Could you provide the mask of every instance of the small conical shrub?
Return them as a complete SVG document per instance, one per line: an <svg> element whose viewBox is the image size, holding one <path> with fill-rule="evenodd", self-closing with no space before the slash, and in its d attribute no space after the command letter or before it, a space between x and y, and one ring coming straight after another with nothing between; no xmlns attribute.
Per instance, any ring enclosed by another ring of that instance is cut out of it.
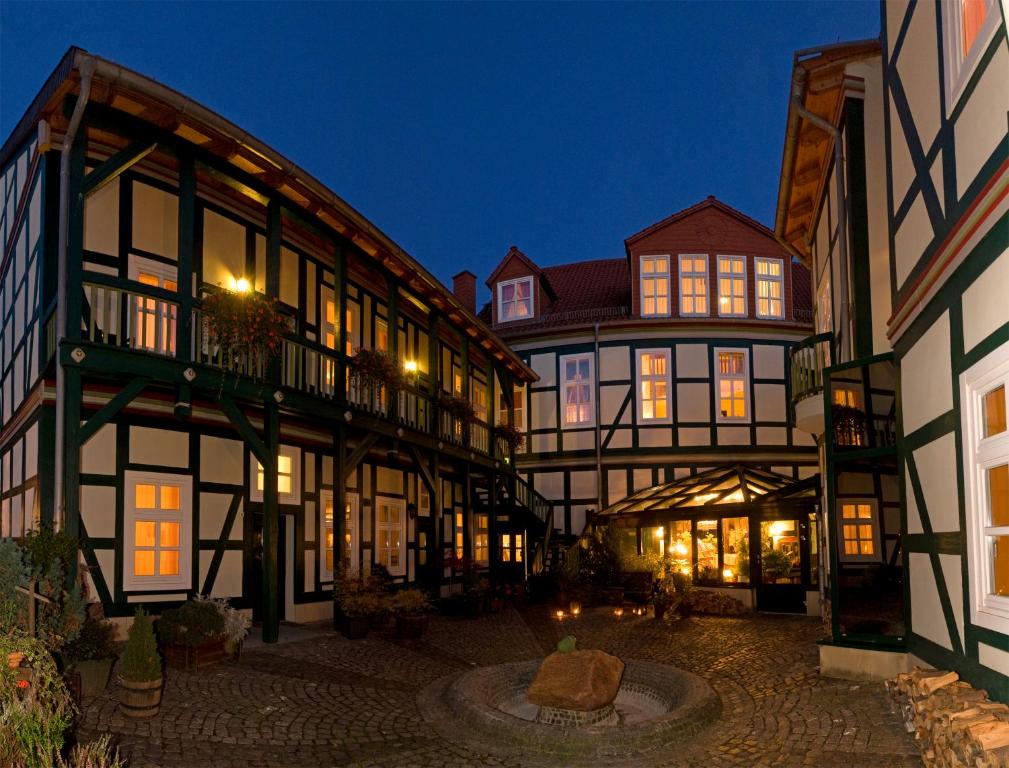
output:
<svg viewBox="0 0 1009 768"><path fill-rule="evenodd" d="M121 660L120 674L125 679L137 682L148 682L161 678L161 662L150 617L143 609L138 609L128 635L126 647Z"/></svg>

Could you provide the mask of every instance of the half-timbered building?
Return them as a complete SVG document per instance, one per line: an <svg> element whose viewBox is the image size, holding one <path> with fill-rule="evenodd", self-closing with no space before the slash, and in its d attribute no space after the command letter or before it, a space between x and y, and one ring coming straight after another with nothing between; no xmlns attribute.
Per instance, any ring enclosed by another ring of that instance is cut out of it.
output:
<svg viewBox="0 0 1009 768"><path fill-rule="evenodd" d="M156 81L79 49L68 51L0 150L2 270L0 274L0 402L2 407L0 536L16 536L50 521L78 538L89 588L111 617L128 617L140 603L156 610L198 593L226 597L262 618L264 638L276 640L280 619L302 621L329 615L334 572L384 566L395 580L440 588L464 562L507 578L523 578L542 538L549 507L513 470L509 446L494 435L499 395L505 417L513 418L511 393L537 379L529 367L414 259L353 208L309 174L222 117ZM288 321L279 356L261 367L222 351L204 317L203 297L219 290L255 291L277 300ZM397 391L353 386L351 357L361 348L386 350L405 368L407 383ZM472 401L476 418L468 425L439 405L443 391Z"/></svg>
<svg viewBox="0 0 1009 768"><path fill-rule="evenodd" d="M534 384L516 389L513 402L529 438L516 459L518 472L553 505L556 529L564 536L579 536L592 514L630 497L643 503L614 507L607 516L626 528L626 546L636 552L686 550L687 568L701 582L731 589L748 604L754 596L751 576L731 566L739 547L753 547L758 562L761 536L749 532L749 512L740 510L759 495L817 474L815 444L811 435L793 427L789 413L790 386L786 364L791 348L809 335L812 321L808 270L783 249L769 229L712 196L629 237L620 258L543 267L513 246L487 280L492 299L481 314L540 377ZM774 581L803 586L782 609L817 612L815 576L800 567L800 549L808 550L810 517L790 509L777 545L791 548L795 566ZM703 497L701 503L674 510L664 504L681 481ZM457 296L475 295L475 277L465 272L456 278ZM647 516L620 516L617 510L646 511ZM812 513L815 498L804 502ZM708 482L687 482L703 475Z"/></svg>

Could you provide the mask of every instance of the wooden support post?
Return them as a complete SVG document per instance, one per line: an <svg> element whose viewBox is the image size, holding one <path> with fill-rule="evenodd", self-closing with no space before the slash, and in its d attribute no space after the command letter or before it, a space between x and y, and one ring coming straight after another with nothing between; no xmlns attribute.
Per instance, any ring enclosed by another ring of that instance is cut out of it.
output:
<svg viewBox="0 0 1009 768"><path fill-rule="evenodd" d="M279 297L280 281L280 260L282 236L282 225L281 208L279 202L274 199L267 205L267 229L266 238L267 242L266 259L266 288L267 296L275 299ZM281 362L277 357L270 361L266 375L266 380L275 383L280 381Z"/></svg>
<svg viewBox="0 0 1009 768"><path fill-rule="evenodd" d="M113 181L123 173L157 148L157 142L151 139L141 139L130 144L110 157L100 165L85 176L83 186L83 194L88 195L94 194Z"/></svg>
<svg viewBox="0 0 1009 768"><path fill-rule="evenodd" d="M431 400L430 433L440 441L442 437L440 410L438 406L438 397L441 390L440 343L440 317L436 311L432 309L429 316L428 331L428 383ZM440 516L440 509L436 512Z"/></svg>
<svg viewBox="0 0 1009 768"><path fill-rule="evenodd" d="M445 553L444 549L443 498L443 486L440 476L440 455L439 451L433 451L430 470L435 491L431 499L432 508L431 512L434 522L434 553L435 561L434 565L437 573L436 585L439 590L444 580L444 568Z"/></svg>
<svg viewBox="0 0 1009 768"><path fill-rule="evenodd" d="M497 520L498 506L498 473L491 469L488 473L489 490L488 495L488 525L487 536L488 558L488 566L492 579L498 575L499 567L498 524Z"/></svg>
<svg viewBox="0 0 1009 768"><path fill-rule="evenodd" d="M195 164L192 156L188 153L179 156L178 252L178 270L177 279L179 304L177 309L175 346L177 359L187 361L193 360L191 347L192 337L193 280L195 251L195 201L196 193Z"/></svg>
<svg viewBox="0 0 1009 768"><path fill-rule="evenodd" d="M463 498L463 558L472 563L472 543L471 538L473 509L472 498L473 494L472 467L471 463L467 460L464 475Z"/></svg>
<svg viewBox="0 0 1009 768"><path fill-rule="evenodd" d="M399 315L399 291L395 278L390 274L386 274L389 338L389 351L393 360L402 374L402 363L399 358L399 329L398 325ZM399 394L386 387L388 400L388 412L391 419L396 420L399 416Z"/></svg>
<svg viewBox="0 0 1009 768"><path fill-rule="evenodd" d="M347 476L345 469L346 443L346 424L342 422L337 422L334 432L333 509L334 580L338 578L339 572L345 568L353 568L354 564L343 562L343 546L345 531L345 519Z"/></svg>
<svg viewBox="0 0 1009 768"><path fill-rule="evenodd" d="M335 244L334 274L336 293L336 315L338 331L338 338L336 358L337 362L335 386L337 402L344 403L346 399L347 366L346 368L348 334L346 325L347 319L347 248L344 242L338 239Z"/></svg>
<svg viewBox="0 0 1009 768"><path fill-rule="evenodd" d="M278 550L279 525L278 482L279 425L279 414L277 405L269 400L264 405L264 437L269 461L264 464L263 513L263 633L263 643L276 643L279 637L279 617Z"/></svg>

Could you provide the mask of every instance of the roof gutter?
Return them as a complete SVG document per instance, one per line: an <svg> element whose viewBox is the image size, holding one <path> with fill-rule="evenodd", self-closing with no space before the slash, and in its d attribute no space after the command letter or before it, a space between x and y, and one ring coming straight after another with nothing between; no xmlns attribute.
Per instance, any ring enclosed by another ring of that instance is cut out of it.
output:
<svg viewBox="0 0 1009 768"><path fill-rule="evenodd" d="M58 296L56 312L56 330L58 341L64 341L67 327L67 317L68 288L67 284L69 228L70 178L70 157L90 94L92 79L96 69L94 60L85 57L78 65L81 75L80 91L63 140L60 161L60 193L58 223ZM59 529L65 528L65 492L63 479L65 447L65 429L66 375L57 344L56 355L56 406L55 443L56 447L54 489L54 496L57 506L54 525Z"/></svg>
<svg viewBox="0 0 1009 768"><path fill-rule="evenodd" d="M304 170L225 118L179 92L131 70L82 50L77 50L75 65L82 70L86 62L90 62L96 76L109 83L140 92L171 105L182 115L187 115L228 136L236 142L272 164L288 180L309 190L352 222L354 226L401 260L409 270L491 338L495 335L471 312L451 296L450 292L412 257L347 203ZM530 381L538 380L536 374L515 355L502 341L501 346L514 364L526 373Z"/></svg>
<svg viewBox="0 0 1009 768"><path fill-rule="evenodd" d="M793 71L790 101L786 131L786 135L779 186L774 233L776 238L788 252L805 264L807 258L785 239L784 229L787 216L787 206L791 193L793 180L794 162L801 123L800 113L795 109L796 99L800 105L804 97L807 83L807 75L804 69L796 66Z"/></svg>

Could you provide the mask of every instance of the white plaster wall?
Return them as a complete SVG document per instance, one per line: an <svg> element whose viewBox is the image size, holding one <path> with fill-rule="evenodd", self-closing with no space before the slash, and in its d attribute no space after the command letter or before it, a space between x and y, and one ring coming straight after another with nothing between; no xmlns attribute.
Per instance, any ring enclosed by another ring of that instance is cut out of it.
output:
<svg viewBox="0 0 1009 768"><path fill-rule="evenodd" d="M1007 129L1006 115L1009 110L1009 51L1003 41L998 48L954 125L954 138L957 172L957 197L961 198L974 180L983 165L1006 135Z"/></svg>
<svg viewBox="0 0 1009 768"><path fill-rule="evenodd" d="M678 428L678 441L680 446L703 446L710 445L710 430L707 428Z"/></svg>
<svg viewBox="0 0 1009 768"><path fill-rule="evenodd" d="M756 429L757 437L757 445L787 445L787 429L775 427L759 427Z"/></svg>
<svg viewBox="0 0 1009 768"><path fill-rule="evenodd" d="M556 354L552 353L531 354L530 361L530 367L539 375L540 379L536 386L555 386L557 382L556 365L557 365Z"/></svg>
<svg viewBox="0 0 1009 768"><path fill-rule="evenodd" d="M753 362L753 378L783 379L785 375L784 360L784 352L783 347L763 345L754 345L752 358Z"/></svg>
<svg viewBox="0 0 1009 768"><path fill-rule="evenodd" d="M628 496L626 471L622 470L607 470L607 504L613 504Z"/></svg>
<svg viewBox="0 0 1009 768"><path fill-rule="evenodd" d="M945 648L952 650L952 645L939 599L936 584L928 554L913 552L908 555L909 559L912 631L917 634Z"/></svg>
<svg viewBox="0 0 1009 768"><path fill-rule="evenodd" d="M85 197L84 245L85 249L113 256L119 256L119 205L120 180L116 178L97 192Z"/></svg>
<svg viewBox="0 0 1009 768"><path fill-rule="evenodd" d="M391 469L384 467L376 467L376 493L391 493L399 495L404 493L403 478L403 472L400 470Z"/></svg>
<svg viewBox="0 0 1009 768"><path fill-rule="evenodd" d="M638 433L639 447L662 448L669 448L672 444L672 428L656 428L640 428Z"/></svg>
<svg viewBox="0 0 1009 768"><path fill-rule="evenodd" d="M949 433L921 447L914 452L914 458L922 490L923 497L934 532L947 532L960 530L957 476L955 471L956 463L955 437L953 433Z"/></svg>
<svg viewBox="0 0 1009 768"><path fill-rule="evenodd" d="M938 131L940 122L940 106L939 67L938 60L939 48L936 42L936 22L935 3L918 3L913 12L897 67L919 138L926 149L930 147ZM891 34L898 34L896 29Z"/></svg>
<svg viewBox="0 0 1009 768"><path fill-rule="evenodd" d="M711 418L710 411L710 385L702 383L678 383L676 391L677 397L677 419L681 422L710 422Z"/></svg>
<svg viewBox="0 0 1009 768"><path fill-rule="evenodd" d="M766 421L787 422L785 396L785 386L773 384L754 384L755 410L756 421Z"/></svg>
<svg viewBox="0 0 1009 768"><path fill-rule="evenodd" d="M200 510L199 539L219 539L227 517L227 513L232 500L232 494L224 494L200 492ZM242 528L238 526L239 516L236 516L235 527L238 527L238 538L241 539ZM233 538L234 527L226 533L228 538Z"/></svg>
<svg viewBox="0 0 1009 768"><path fill-rule="evenodd" d="M91 474L115 475L116 470L116 424L106 424L86 443L81 452L81 472Z"/></svg>
<svg viewBox="0 0 1009 768"><path fill-rule="evenodd" d="M935 236L922 196L918 193L915 200L895 235L895 260L897 283L903 285L911 271L921 257L925 249ZM900 140L896 139L893 144L901 144Z"/></svg>
<svg viewBox="0 0 1009 768"><path fill-rule="evenodd" d="M912 486L907 472L905 469L905 486L906 492L904 497L904 501L906 509L907 527L907 532L911 534L920 534L924 532L921 520L920 512L912 490Z"/></svg>
<svg viewBox="0 0 1009 768"><path fill-rule="evenodd" d="M750 431L748 427L718 427L717 432L717 440L719 445L744 445L750 443Z"/></svg>
<svg viewBox="0 0 1009 768"><path fill-rule="evenodd" d="M134 247L169 258L177 259L178 221L178 197L174 195L140 182L133 182L133 233L132 242Z"/></svg>
<svg viewBox="0 0 1009 768"><path fill-rule="evenodd" d="M961 557L957 555L945 554L938 554L940 565L950 601L961 645L962 647L964 640L964 617L965 613L963 597L962 582Z"/></svg>
<svg viewBox="0 0 1009 768"><path fill-rule="evenodd" d="M637 468L633 470L632 478L634 487L633 491L638 491L652 487L652 473L651 469L643 468Z"/></svg>
<svg viewBox="0 0 1009 768"><path fill-rule="evenodd" d="M562 450L566 451L575 450L587 450L595 448L595 431L591 430L569 431L562 432Z"/></svg>
<svg viewBox="0 0 1009 768"><path fill-rule="evenodd" d="M1005 250L967 289L962 297L964 348L967 353L1000 327L1009 321L1009 303L1006 299L1009 291L1009 250Z"/></svg>
<svg viewBox="0 0 1009 768"><path fill-rule="evenodd" d="M541 392L535 391L530 393L530 411L531 421L530 428L535 429L552 429L557 427L557 418L556 393L552 391Z"/></svg>
<svg viewBox="0 0 1009 768"><path fill-rule="evenodd" d="M630 363L630 353L628 347L622 346L618 347L601 347L599 355L599 381L627 380L632 378Z"/></svg>
<svg viewBox="0 0 1009 768"><path fill-rule="evenodd" d="M950 352L950 335L949 316L947 311L926 331L901 361L901 383L904 433L908 434L952 408L952 386Z"/></svg>
<svg viewBox="0 0 1009 768"><path fill-rule="evenodd" d="M81 516L89 537L100 538L115 538L116 508L116 488L109 486L82 485L80 490L81 500Z"/></svg>
<svg viewBox="0 0 1009 768"><path fill-rule="evenodd" d="M200 441L200 481L239 485L243 484L243 466L244 454L243 443L239 441L209 436L201 434Z"/></svg>
<svg viewBox="0 0 1009 768"><path fill-rule="evenodd" d="M897 111L891 98L889 107L891 131L891 168L892 188L895 201L902 201L914 176L914 168L907 145L900 128L901 124Z"/></svg>
<svg viewBox="0 0 1009 768"><path fill-rule="evenodd" d="M131 462L170 467L189 468L189 436L188 432L132 426L130 426L130 445L129 454Z"/></svg>
<svg viewBox="0 0 1009 768"><path fill-rule="evenodd" d="M628 448L632 447L632 442L633 431L629 428L615 430L605 450L621 448Z"/></svg>
<svg viewBox="0 0 1009 768"><path fill-rule="evenodd" d="M707 345L679 344L676 347L676 369L678 378L704 378L708 377Z"/></svg>
<svg viewBox="0 0 1009 768"><path fill-rule="evenodd" d="M626 397L630 388L628 384L608 385L600 387L600 415L602 424L615 424L618 412ZM619 423L630 424L635 403L631 402L621 416Z"/></svg>
<svg viewBox="0 0 1009 768"><path fill-rule="evenodd" d="M555 500L563 499L564 489L564 472L541 472L534 475L534 486L535 490L548 499Z"/></svg>
<svg viewBox="0 0 1009 768"><path fill-rule="evenodd" d="M556 434L533 434L531 444L532 451L538 453L553 452L557 450L557 439Z"/></svg>
<svg viewBox="0 0 1009 768"><path fill-rule="evenodd" d="M584 499L595 498L597 494L597 477L596 473L593 469L592 471L572 471L569 478L570 484L570 492L571 498L580 498Z"/></svg>

